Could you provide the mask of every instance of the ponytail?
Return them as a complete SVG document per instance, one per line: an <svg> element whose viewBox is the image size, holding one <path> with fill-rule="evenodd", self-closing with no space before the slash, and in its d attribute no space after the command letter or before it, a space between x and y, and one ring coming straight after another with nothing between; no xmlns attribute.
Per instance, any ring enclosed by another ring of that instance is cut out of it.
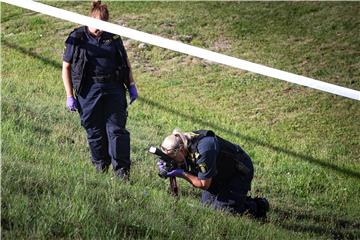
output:
<svg viewBox="0 0 360 240"><path fill-rule="evenodd" d="M176 128L175 128L172 133L174 135L179 137L182 141L185 149L188 149L189 145L192 140L198 136L199 135L192 132L182 132L180 129Z"/></svg>
<svg viewBox="0 0 360 240"><path fill-rule="evenodd" d="M92 9L93 9L100 6L101 4L101 0L92 0Z"/></svg>
<svg viewBox="0 0 360 240"><path fill-rule="evenodd" d="M181 130L177 128L173 130L172 134L166 137L162 143L161 146L162 151L166 153L171 152L176 153L178 149L182 146L183 146L186 152L190 151L188 149L192 141L200 135L193 132L181 132Z"/></svg>
<svg viewBox="0 0 360 240"><path fill-rule="evenodd" d="M100 20L107 21L109 20L109 13L107 7L107 5L103 4L102 5L100 0L92 0L92 7L90 11L90 16L93 17L99 18Z"/></svg>

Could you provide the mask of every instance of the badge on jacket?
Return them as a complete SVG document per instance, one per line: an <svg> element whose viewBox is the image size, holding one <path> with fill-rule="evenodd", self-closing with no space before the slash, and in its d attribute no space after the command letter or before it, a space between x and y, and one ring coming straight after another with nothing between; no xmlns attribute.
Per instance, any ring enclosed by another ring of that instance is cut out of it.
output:
<svg viewBox="0 0 360 240"><path fill-rule="evenodd" d="M201 173L204 173L208 171L208 169L206 163L200 163L198 166Z"/></svg>
<svg viewBox="0 0 360 240"><path fill-rule="evenodd" d="M193 152L195 153L190 153L190 157L191 161L195 163L199 158L200 156L201 155L197 152Z"/></svg>
<svg viewBox="0 0 360 240"><path fill-rule="evenodd" d="M104 45L109 45L112 41L112 39L105 39L103 42Z"/></svg>

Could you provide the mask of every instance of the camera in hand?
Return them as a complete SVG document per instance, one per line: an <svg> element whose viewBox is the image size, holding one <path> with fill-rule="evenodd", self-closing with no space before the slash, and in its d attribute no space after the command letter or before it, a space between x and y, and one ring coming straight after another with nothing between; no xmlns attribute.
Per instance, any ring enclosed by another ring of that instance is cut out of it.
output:
<svg viewBox="0 0 360 240"><path fill-rule="evenodd" d="M159 172L159 176L163 178L167 178L167 173L175 169L176 169L176 161L169 157L158 148L156 147L151 146L149 150L149 152L158 156L160 161L163 161L165 165L165 167L161 170Z"/></svg>

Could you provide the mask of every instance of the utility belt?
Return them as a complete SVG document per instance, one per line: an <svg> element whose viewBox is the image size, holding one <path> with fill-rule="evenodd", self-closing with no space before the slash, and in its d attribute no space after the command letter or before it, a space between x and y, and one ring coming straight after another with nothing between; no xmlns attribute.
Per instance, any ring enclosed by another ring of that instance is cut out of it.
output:
<svg viewBox="0 0 360 240"><path fill-rule="evenodd" d="M240 178L243 184L247 184L248 179L252 179L253 173L253 168L250 157L237 145L234 145L235 151L229 152L220 152L220 157L219 161L225 161L228 163L223 163L226 167L218 165L218 174L214 178L210 187L208 191L213 194L218 194L229 188L230 186L229 184L236 179Z"/></svg>
<svg viewBox="0 0 360 240"><path fill-rule="evenodd" d="M250 157L242 150L240 146L236 145L237 149L237 153L234 160L235 160L235 167L238 172L244 175L247 175L251 173L251 169L248 168L244 163L244 161L248 160L251 161Z"/></svg>
<svg viewBox="0 0 360 240"><path fill-rule="evenodd" d="M90 76L87 78L88 82L93 83L112 83L120 81L118 77L119 75L116 70L114 73L104 75L100 75Z"/></svg>
<svg viewBox="0 0 360 240"><path fill-rule="evenodd" d="M229 177L233 174L237 174L246 175L251 174L252 170L246 165L252 164L250 158L240 146L236 144L234 144L217 136L217 138L220 144L221 148L220 153L220 157L219 161L223 161L225 171L227 173L225 177L223 178L227 178Z"/></svg>
<svg viewBox="0 0 360 240"><path fill-rule="evenodd" d="M94 83L115 83L119 82L125 84L128 88L129 86L129 70L124 68L122 68L114 71L113 73L104 75L99 75L91 76L87 77L87 82Z"/></svg>

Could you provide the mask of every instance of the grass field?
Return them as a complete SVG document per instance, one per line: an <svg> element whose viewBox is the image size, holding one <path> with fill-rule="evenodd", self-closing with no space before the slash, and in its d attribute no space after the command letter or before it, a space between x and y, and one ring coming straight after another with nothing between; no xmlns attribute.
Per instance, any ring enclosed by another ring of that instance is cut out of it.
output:
<svg viewBox="0 0 360 240"><path fill-rule="evenodd" d="M97 174L91 164L85 133L81 127L77 113L69 113L65 107L66 98L61 78L62 53L65 37L78 25L1 3L1 234L4 239L260 239L360 239L360 122L360 102L209 62L153 46L139 47L140 42L124 38L141 98L129 107L128 129L131 133L131 151L133 163L130 183L124 183L112 178L112 173ZM261 64L354 89L360 90L360 2L108 2L112 22ZM251 195L267 196L271 204L271 210L265 223L212 210L199 204L200 192L179 179L181 195L177 200L168 195L168 182L158 177L155 159L146 152L150 145L158 145L176 126L186 131L198 129L212 129L219 135L241 145L252 157L256 171ZM87 15L90 3L86 2L45 2L51 5Z"/></svg>

